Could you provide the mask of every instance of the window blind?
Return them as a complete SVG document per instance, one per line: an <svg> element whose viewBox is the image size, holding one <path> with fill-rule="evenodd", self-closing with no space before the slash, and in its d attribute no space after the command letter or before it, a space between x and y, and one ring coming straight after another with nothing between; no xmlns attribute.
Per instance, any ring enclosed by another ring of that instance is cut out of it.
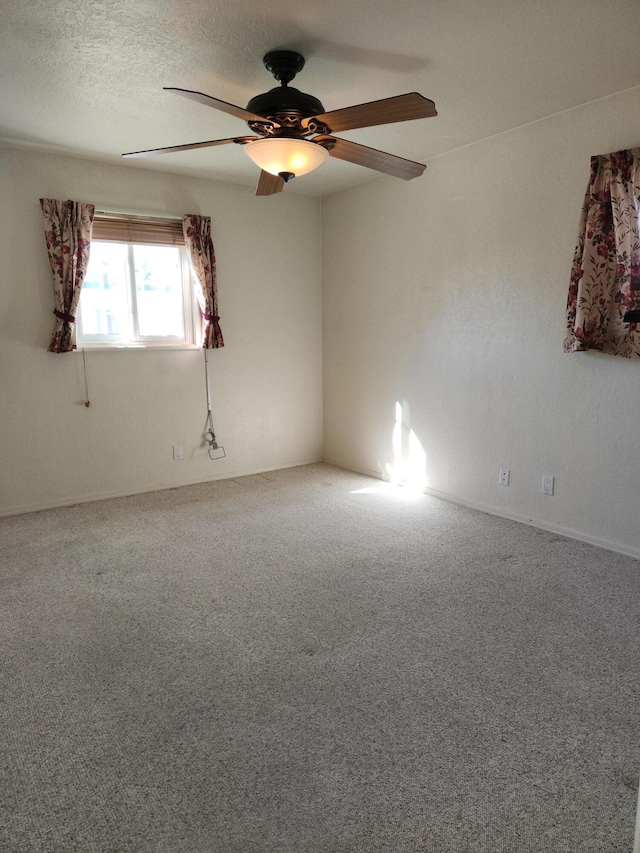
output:
<svg viewBox="0 0 640 853"><path fill-rule="evenodd" d="M185 246L181 220L132 216L95 212L93 226L92 239L97 240L115 242L128 242L148 244Z"/></svg>

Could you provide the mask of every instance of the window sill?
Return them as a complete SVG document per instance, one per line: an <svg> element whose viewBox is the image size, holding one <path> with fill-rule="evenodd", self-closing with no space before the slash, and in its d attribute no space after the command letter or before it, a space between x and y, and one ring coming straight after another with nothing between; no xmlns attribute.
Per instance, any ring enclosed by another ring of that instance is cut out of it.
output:
<svg viewBox="0 0 640 853"><path fill-rule="evenodd" d="M86 351L121 351L125 350L130 351L140 350L145 351L151 350L174 351L192 351L202 349L202 344L196 344L173 345L161 344L131 344L127 343L119 344L89 343L77 343L77 352Z"/></svg>

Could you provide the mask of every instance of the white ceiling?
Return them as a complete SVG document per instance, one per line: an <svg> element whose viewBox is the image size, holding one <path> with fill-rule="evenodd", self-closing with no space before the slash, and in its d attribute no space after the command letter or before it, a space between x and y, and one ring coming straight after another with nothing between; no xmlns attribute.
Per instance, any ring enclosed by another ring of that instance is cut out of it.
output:
<svg viewBox="0 0 640 853"><path fill-rule="evenodd" d="M640 84L640 0L312 0L14 0L0 0L0 142L121 162L122 152L248 134L242 121L162 90L163 85L197 90L244 107L250 98L277 85L261 63L264 52L283 47L305 55L307 63L292 85L321 99L326 111L416 90L435 101L439 115L435 118L345 132L340 136L411 159L424 161L429 157ZM239 146L231 145L126 162L138 168L162 170L255 185L258 171ZM373 178L378 173L330 158L318 171L294 181L285 191L321 195Z"/></svg>

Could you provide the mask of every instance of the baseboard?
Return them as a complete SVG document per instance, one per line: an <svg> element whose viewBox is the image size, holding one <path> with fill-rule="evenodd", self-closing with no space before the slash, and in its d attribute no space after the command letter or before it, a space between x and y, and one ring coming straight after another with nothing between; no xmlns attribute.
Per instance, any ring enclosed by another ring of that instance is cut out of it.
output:
<svg viewBox="0 0 640 853"><path fill-rule="evenodd" d="M228 479L313 464L321 462L388 482L389 478L383 475L381 471L355 465L336 458L313 458L274 466L262 466L253 468L237 469L220 474L210 474L201 477L160 483L129 490L115 490L76 496L50 503L35 503L0 511L0 518L104 500L178 488L224 479ZM632 548L604 538L594 536L559 525L550 524L544 521L507 512L500 508L485 504L473 502L456 495L430 488L424 488L424 493L455 504L551 532L614 552L640 560L640 550Z"/></svg>
<svg viewBox="0 0 640 853"><path fill-rule="evenodd" d="M557 534L640 560L640 550L603 538L589 535L577 530L508 512L500 508L485 504L472 502L459 496L426 487L424 493L455 504ZM328 464L388 482L390 480L382 472L351 464L339 459L325 457L324 462Z"/></svg>
<svg viewBox="0 0 640 853"><path fill-rule="evenodd" d="M0 517L6 517L76 505L115 498L126 497L170 489L180 488L223 479L229 479L308 465L322 462L322 458L313 458L284 464L242 469L237 469L219 474L210 474L197 478L190 478L182 480L174 480L153 485L149 484L132 490L116 490L100 492L77 496L55 502L30 504L0 511Z"/></svg>

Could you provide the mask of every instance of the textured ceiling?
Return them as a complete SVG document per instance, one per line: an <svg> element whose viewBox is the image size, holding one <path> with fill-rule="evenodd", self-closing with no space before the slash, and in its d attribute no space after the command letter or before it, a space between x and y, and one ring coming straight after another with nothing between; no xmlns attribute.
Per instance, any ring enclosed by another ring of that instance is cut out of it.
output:
<svg viewBox="0 0 640 853"><path fill-rule="evenodd" d="M108 0L0 0L0 142L82 155L118 163L122 152L241 135L249 131L240 120L163 91L163 85L198 90L244 107L251 97L276 85L260 61L268 49L287 48L302 52L308 63L292 85L319 98L329 110L416 90L435 101L439 114L436 118L346 132L343 137L417 161L640 84L640 0L413 0L270 0ZM253 185L258 172L239 146L231 145L129 162L135 168L158 169ZM374 177L378 173L330 158L317 172L294 181L285 191L322 195Z"/></svg>

